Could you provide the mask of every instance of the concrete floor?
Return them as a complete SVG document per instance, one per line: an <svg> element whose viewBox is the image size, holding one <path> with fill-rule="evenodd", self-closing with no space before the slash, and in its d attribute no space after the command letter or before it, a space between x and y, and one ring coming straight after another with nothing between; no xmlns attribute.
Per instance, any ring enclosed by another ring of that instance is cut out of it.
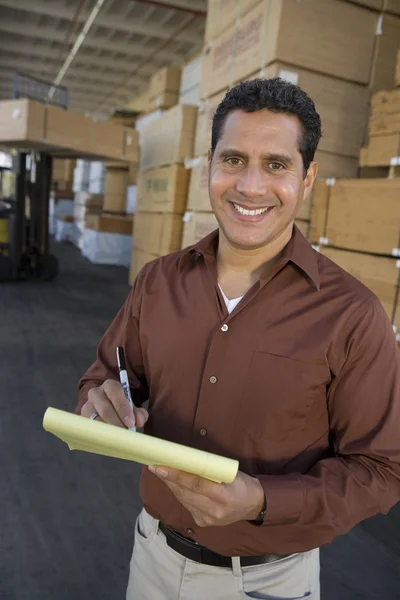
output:
<svg viewBox="0 0 400 600"><path fill-rule="evenodd" d="M2 458L0 505L0 600L123 600L132 545L134 520L140 509L138 490L139 466L131 463L69 451L65 445L42 429L42 417L48 405L71 411L76 404L78 379L93 359L97 342L128 293L127 269L92 265L82 258L78 250L66 244L54 246L60 261L60 276L51 283L28 282L0 284L0 412L0 450ZM322 600L400 600L400 504L386 517L380 516L363 523L322 551Z"/></svg>

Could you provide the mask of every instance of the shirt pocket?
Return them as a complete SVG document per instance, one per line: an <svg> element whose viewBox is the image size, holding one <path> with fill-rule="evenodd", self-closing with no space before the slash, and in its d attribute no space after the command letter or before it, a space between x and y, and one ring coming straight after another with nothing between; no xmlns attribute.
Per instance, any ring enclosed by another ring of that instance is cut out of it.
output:
<svg viewBox="0 0 400 600"><path fill-rule="evenodd" d="M312 406L317 400L326 401L327 369L325 365L297 360L260 351L255 351L250 366L240 404L239 415L239 424L270 440L284 440L288 434L299 433L305 426L305 422Z"/></svg>

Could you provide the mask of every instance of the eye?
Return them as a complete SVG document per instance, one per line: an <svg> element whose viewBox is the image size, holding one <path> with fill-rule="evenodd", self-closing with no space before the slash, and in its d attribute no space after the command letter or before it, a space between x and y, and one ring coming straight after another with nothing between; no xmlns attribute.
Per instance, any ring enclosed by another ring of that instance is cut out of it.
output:
<svg viewBox="0 0 400 600"><path fill-rule="evenodd" d="M224 162L231 166L238 166L242 164L242 160L240 158L236 157L227 157Z"/></svg>
<svg viewBox="0 0 400 600"><path fill-rule="evenodd" d="M280 171L284 169L286 167L280 163L274 161L270 163L269 162L268 166L271 170L276 171Z"/></svg>

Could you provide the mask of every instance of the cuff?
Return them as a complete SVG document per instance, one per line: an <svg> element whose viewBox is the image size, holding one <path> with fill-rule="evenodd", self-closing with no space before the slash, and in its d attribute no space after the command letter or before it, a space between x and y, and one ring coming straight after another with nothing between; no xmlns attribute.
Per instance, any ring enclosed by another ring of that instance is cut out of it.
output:
<svg viewBox="0 0 400 600"><path fill-rule="evenodd" d="M291 524L298 521L302 513L305 503L305 488L302 475L297 473L286 475L254 475L260 482L265 492L267 508L264 524Z"/></svg>

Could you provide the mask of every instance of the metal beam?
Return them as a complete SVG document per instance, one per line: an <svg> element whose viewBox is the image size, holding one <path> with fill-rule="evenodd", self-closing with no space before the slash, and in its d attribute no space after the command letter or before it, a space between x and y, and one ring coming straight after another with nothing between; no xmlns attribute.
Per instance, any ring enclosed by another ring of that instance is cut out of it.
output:
<svg viewBox="0 0 400 600"><path fill-rule="evenodd" d="M2 18L0 21L0 31L13 33L27 38L44 39L60 43L63 33L49 26L43 26L20 22ZM93 33L87 36L83 47L98 49L120 53L128 57L139 56L144 58L151 53L151 48L146 48L139 44L134 44L114 41L110 42L95 38ZM184 57L173 51L165 49L162 53L166 63L176 60L182 61ZM196 44L196 40L192 39L192 44ZM146 33L142 31L143 36Z"/></svg>
<svg viewBox="0 0 400 600"><path fill-rule="evenodd" d="M31 56L38 58L43 58L43 64L48 65L53 64L55 69L61 63L57 58L57 49L48 45L7 42L2 35L0 42L1 55L4 59ZM100 69L103 74L105 68L111 69L113 74L116 74L116 79L120 79L123 74L132 71L132 59L119 59L105 58L94 55L87 55L84 51L77 56L76 61L70 68L74 71L74 64L77 68L77 72L86 67L89 73L96 69ZM144 66L142 71L138 75L137 79L146 82L158 67L150 64ZM109 74L103 79L109 79Z"/></svg>
<svg viewBox="0 0 400 600"><path fill-rule="evenodd" d="M104 16L100 15L96 21L97 25L105 28L143 35L148 35L163 40L168 39L173 33L173 28L169 27L160 27L132 17L129 20L108 14ZM71 21L73 17L73 11L64 4L52 2L45 2L42 0L18 0L17 6L14 0L0 0L0 6L3 6L49 17ZM182 32L179 36L179 40L191 43L196 42L196 34L188 32ZM84 8L78 17L78 23L82 24L86 22L90 12L88 8Z"/></svg>
<svg viewBox="0 0 400 600"><path fill-rule="evenodd" d="M75 82L87 86L92 85L109 91L113 85L118 85L121 80L121 74L109 74L104 73L101 77L101 71L97 71L77 68L66 77L72 86ZM10 74L15 70L35 73L39 76L51 82L53 70L45 67L46 65L35 61L25 61L21 59L0 59L0 68L3 72L7 70ZM133 95L138 89L142 82L140 81L132 81L124 88Z"/></svg>
<svg viewBox="0 0 400 600"><path fill-rule="evenodd" d="M127 73L117 73L105 72L98 69L89 69L85 67L77 67L67 76L71 82L77 81L78 82L87 83L110 88L110 86L119 84L121 80ZM0 58L0 67L2 71L8 70L10 73L14 70L40 72L45 74L46 79L51 83L54 72L51 66L41 62L24 60L20 57L16 58ZM131 82L124 88L131 91L132 93L142 85L143 81L139 79Z"/></svg>
<svg viewBox="0 0 400 600"><path fill-rule="evenodd" d="M83 87L73 87L67 86L68 88L70 99L74 99L79 98L82 100L86 100L89 102L96 103L98 99L100 91L95 89L86 89ZM114 104L124 104L128 101L129 97L129 92L125 93L120 93L112 99ZM4 90L8 90L12 92L13 88L12 82L0 84L0 88Z"/></svg>

